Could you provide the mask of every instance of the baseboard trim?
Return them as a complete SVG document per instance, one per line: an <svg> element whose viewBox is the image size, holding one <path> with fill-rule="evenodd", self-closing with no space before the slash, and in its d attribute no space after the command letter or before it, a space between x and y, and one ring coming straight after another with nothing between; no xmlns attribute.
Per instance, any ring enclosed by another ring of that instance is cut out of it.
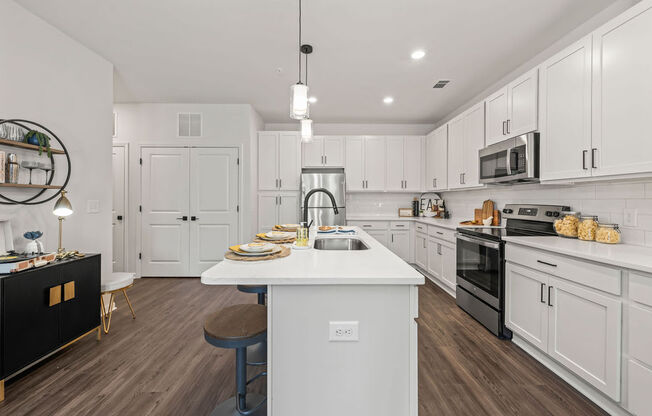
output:
<svg viewBox="0 0 652 416"><path fill-rule="evenodd" d="M541 351L516 334L513 334L512 342L520 348L545 366L567 383L598 406L611 415L618 416L633 416L628 412L617 403L605 396L599 391L589 384L585 382Z"/></svg>

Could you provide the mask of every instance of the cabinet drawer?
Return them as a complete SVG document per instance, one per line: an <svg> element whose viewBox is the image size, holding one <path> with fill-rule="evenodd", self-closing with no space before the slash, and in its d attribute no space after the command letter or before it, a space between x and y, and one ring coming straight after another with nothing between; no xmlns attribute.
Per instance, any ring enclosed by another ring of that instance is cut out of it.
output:
<svg viewBox="0 0 652 416"><path fill-rule="evenodd" d="M650 395L650 386L652 386L652 370L649 369L631 360L628 363L628 410L633 414L642 416L649 415L652 408L652 395Z"/></svg>
<svg viewBox="0 0 652 416"><path fill-rule="evenodd" d="M358 226L364 230L387 230L389 225L388 221L347 221L348 225L354 226Z"/></svg>
<svg viewBox="0 0 652 416"><path fill-rule="evenodd" d="M630 305L629 310L629 355L652 367L652 310L634 305Z"/></svg>
<svg viewBox="0 0 652 416"><path fill-rule="evenodd" d="M390 229L395 230L409 230L411 224L407 221L393 221L391 222L390 223Z"/></svg>
<svg viewBox="0 0 652 416"><path fill-rule="evenodd" d="M428 226L428 236L433 237L451 242L456 242L455 230L447 229L435 226Z"/></svg>
<svg viewBox="0 0 652 416"><path fill-rule="evenodd" d="M424 224L418 223L416 223L415 226L416 230L425 234L427 234L428 230L428 226Z"/></svg>
<svg viewBox="0 0 652 416"><path fill-rule="evenodd" d="M648 306L652 307L652 276L647 276L640 274L630 272L629 287L630 298L635 301Z"/></svg>
<svg viewBox="0 0 652 416"><path fill-rule="evenodd" d="M519 264L553 275L600 290L617 295L621 295L621 280L622 274L621 270L588 262L577 260L557 254L541 250L527 248L514 244L508 243L506 247L506 260Z"/></svg>

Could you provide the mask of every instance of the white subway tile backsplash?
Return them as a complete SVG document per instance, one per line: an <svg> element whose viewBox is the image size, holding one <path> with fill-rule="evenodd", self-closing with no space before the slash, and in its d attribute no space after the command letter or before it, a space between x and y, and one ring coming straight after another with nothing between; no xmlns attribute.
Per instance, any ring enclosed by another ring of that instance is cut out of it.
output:
<svg viewBox="0 0 652 416"><path fill-rule="evenodd" d="M639 212L637 220L637 228L648 231L652 231L652 215L646 214L640 214Z"/></svg>
<svg viewBox="0 0 652 416"><path fill-rule="evenodd" d="M596 185L596 199L630 199L645 198L645 183L609 183L605 184L600 184Z"/></svg>
<svg viewBox="0 0 652 416"><path fill-rule="evenodd" d="M620 229L622 234L622 242L627 244L640 245L645 245L645 231L640 229L626 228L621 227Z"/></svg>

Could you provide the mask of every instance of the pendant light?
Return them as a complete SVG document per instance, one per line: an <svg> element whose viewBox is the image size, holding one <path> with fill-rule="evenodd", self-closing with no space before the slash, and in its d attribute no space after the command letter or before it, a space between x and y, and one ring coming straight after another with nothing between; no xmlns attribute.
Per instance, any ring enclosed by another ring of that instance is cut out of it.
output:
<svg viewBox="0 0 652 416"><path fill-rule="evenodd" d="M301 76L301 38L302 30L301 25L302 15L301 0L299 0L299 44L298 42L299 50L299 57L298 61L299 75L299 79L297 83L291 86L291 92L290 115L291 118L300 120L309 117L308 93L308 86L302 83Z"/></svg>
<svg viewBox="0 0 652 416"><path fill-rule="evenodd" d="M312 142L313 138L313 132L312 125L313 121L307 115L306 118L300 120L301 132L301 141L304 143ZM306 78L306 86L308 83L308 56L312 51L313 49L311 45L305 44L307 45L301 45L301 53L305 54L305 58L306 60L305 64ZM309 103L308 106L309 109Z"/></svg>

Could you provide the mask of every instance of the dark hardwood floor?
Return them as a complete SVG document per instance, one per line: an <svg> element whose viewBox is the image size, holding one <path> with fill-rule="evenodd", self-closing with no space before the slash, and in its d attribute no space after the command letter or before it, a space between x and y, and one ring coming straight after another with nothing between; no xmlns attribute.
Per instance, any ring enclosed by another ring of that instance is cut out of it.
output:
<svg viewBox="0 0 652 416"><path fill-rule="evenodd" d="M234 393L234 352L213 347L204 341L202 330L203 317L225 305L256 301L255 296L238 292L235 288L202 286L198 279L139 279L129 293L138 318L133 321L123 298L119 297L110 333L97 342L94 335L80 341L6 384L6 400L0 404L0 415L139 415L208 415L217 403ZM602 411L548 370L511 343L496 339L458 308L450 297L429 281L420 291L419 350L419 388L420 416L445 415L603 415ZM258 380L251 386L254 391L265 392L265 380Z"/></svg>

